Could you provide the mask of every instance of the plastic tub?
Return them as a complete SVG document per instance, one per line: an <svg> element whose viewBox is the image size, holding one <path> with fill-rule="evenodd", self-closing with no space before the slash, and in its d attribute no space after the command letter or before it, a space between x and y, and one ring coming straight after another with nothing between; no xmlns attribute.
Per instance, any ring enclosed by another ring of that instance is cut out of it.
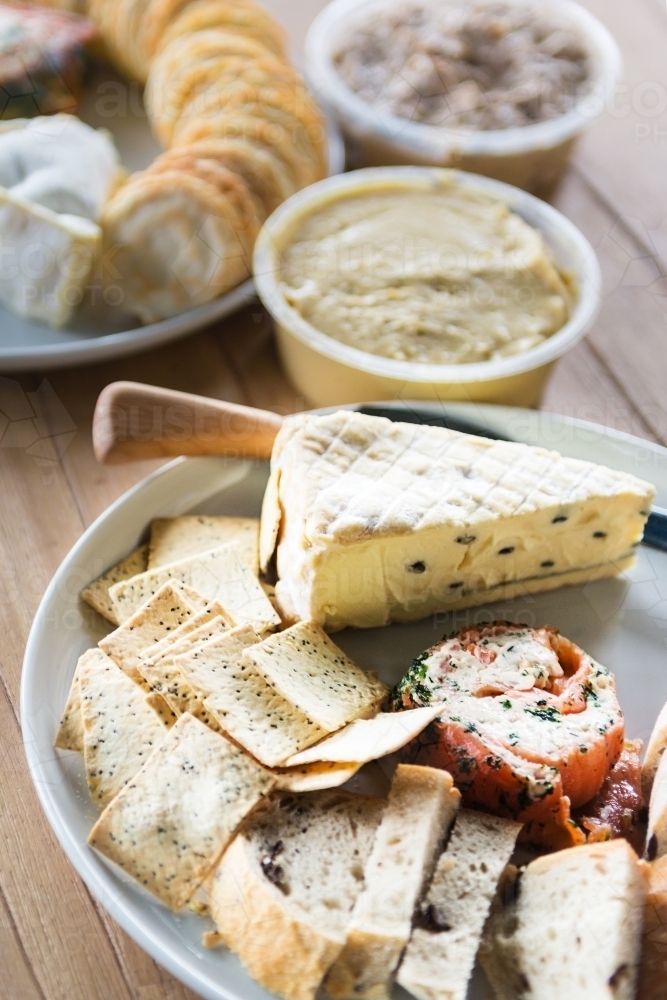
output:
<svg viewBox="0 0 667 1000"><path fill-rule="evenodd" d="M333 0L313 22L306 40L306 66L310 84L320 100L331 107L343 131L350 167L402 164L420 164L453 167L499 179L544 197L552 191L562 174L578 137L604 109L620 77L622 65L618 46L606 28L586 10L571 0L509 0L552 10L554 19L567 23L584 41L592 62L591 87L570 112L556 119L522 127L503 130L448 129L409 121L378 110L349 89L339 76L333 64L332 54L346 34L373 12L387 12L388 0ZM446 0L447 3L464 3L468 0ZM392 7L404 0L391 0Z"/></svg>
<svg viewBox="0 0 667 1000"><path fill-rule="evenodd" d="M254 255L254 275L257 292L274 319L280 356L288 377L302 396L316 407L394 398L455 400L502 403L523 406L537 406L553 363L576 344L590 328L599 310L601 280L600 269L594 250L577 228L558 211L526 192L494 180L457 171L425 167L386 167L367 169L328 178L290 197L265 223L257 240ZM576 305L567 324L539 345L523 353L500 359L468 364L438 365L399 361L367 353L334 340L311 325L286 300L281 290L282 254L305 218L332 202L348 195L400 189L435 191L450 180L494 194L530 224L541 231L560 269L573 275L576 285Z"/></svg>

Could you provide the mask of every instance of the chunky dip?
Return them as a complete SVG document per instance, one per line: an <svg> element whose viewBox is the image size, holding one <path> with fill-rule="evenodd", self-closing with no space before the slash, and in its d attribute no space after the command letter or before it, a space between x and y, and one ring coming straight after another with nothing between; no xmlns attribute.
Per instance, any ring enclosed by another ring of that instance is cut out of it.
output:
<svg viewBox="0 0 667 1000"><path fill-rule="evenodd" d="M342 343L370 353L397 360L437 364L470 363L516 354L535 347L562 327L569 318L572 298L566 279L557 269L540 233L486 192L451 182L430 191L395 187L339 198L305 220L284 253L281 289L287 301L315 328Z"/></svg>
<svg viewBox="0 0 667 1000"><path fill-rule="evenodd" d="M559 117L569 111L586 90L590 75L589 58L580 37L558 20L556 11L541 12L534 6L503 3L499 4L417 2L392 4L384 12L357 22L334 52L334 65L345 84L365 101L392 115L429 125L494 130L519 127Z"/></svg>

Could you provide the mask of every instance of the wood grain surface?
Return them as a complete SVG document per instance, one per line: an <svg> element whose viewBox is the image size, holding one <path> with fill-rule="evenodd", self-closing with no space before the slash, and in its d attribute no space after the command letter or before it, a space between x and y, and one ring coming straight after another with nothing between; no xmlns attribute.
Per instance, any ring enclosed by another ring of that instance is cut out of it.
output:
<svg viewBox="0 0 667 1000"><path fill-rule="evenodd" d="M268 320L260 306L252 305L219 325L180 342L129 359L86 368L14 376L0 381L0 397L14 406L12 428L0 441L0 603L3 627L0 648L0 1000L185 1000L192 995L137 947L93 901L64 856L41 813L25 763L19 725L19 689L22 657L31 620L52 573L83 530L117 497L160 464L156 462L101 468L93 457L90 430L96 396L109 381L125 379L146 382L287 413L306 408L279 370ZM625 79L614 108L607 111L581 143L554 203L581 228L598 252L606 282L601 315L588 339L558 363L542 403L545 409L609 425L667 444L667 58L667 16L663 0L582 0L615 34L625 58ZM324 4L316 0L274 0L270 5L283 17L298 45L312 17Z"/></svg>

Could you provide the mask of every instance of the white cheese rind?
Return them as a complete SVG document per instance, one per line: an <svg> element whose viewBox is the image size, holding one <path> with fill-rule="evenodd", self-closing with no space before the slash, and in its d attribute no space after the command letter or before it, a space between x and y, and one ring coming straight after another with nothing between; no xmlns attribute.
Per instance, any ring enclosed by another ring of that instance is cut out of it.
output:
<svg viewBox="0 0 667 1000"><path fill-rule="evenodd" d="M56 328L64 325L83 296L83 290L101 248L101 229L95 222L69 215L59 215L49 209L25 200L0 187L0 250L4 257L0 274L0 302L18 316L40 320Z"/></svg>
<svg viewBox="0 0 667 1000"><path fill-rule="evenodd" d="M263 512L261 562L266 566L272 555L271 540L277 524L278 599L287 618L315 620L329 631L347 626L370 627L422 618L437 610L459 609L486 601L612 575L631 565L655 491L651 485L631 475L527 445L474 437L435 427L400 423L347 411L324 416L304 415L288 419L278 435L272 459L272 472Z"/></svg>
<svg viewBox="0 0 667 1000"><path fill-rule="evenodd" d="M83 298L85 288L101 249L102 232L98 220L110 190L119 178L118 156L107 130L94 130L72 115L61 114L18 121L12 129L0 130L0 250L3 256L0 271L0 302L21 317L40 320L54 327L64 326Z"/></svg>
<svg viewBox="0 0 667 1000"><path fill-rule="evenodd" d="M59 215L65 214L98 222L110 189L119 178L119 158L111 134L105 129L93 129L74 115L62 114L18 120L12 128L0 130L0 185L22 199L43 207Z"/></svg>

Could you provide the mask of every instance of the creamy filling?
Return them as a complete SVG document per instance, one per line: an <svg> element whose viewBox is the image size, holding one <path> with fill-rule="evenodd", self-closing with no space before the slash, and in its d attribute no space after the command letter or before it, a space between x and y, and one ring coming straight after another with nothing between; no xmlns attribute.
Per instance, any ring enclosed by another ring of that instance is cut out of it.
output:
<svg viewBox="0 0 667 1000"><path fill-rule="evenodd" d="M443 698L443 712L440 718L444 721L465 721L468 726L474 726L482 733L491 735L493 739L514 753L529 760L555 763L569 754L573 747L583 747L583 753L601 735L618 723L620 717L613 687L591 684L591 696L585 712L562 714L547 707L540 706L539 701L530 704L510 695L480 698L457 695L452 685L433 692L432 700ZM458 672L454 671L454 681L458 681Z"/></svg>
<svg viewBox="0 0 667 1000"><path fill-rule="evenodd" d="M471 650L460 648L455 651L456 679L459 684L463 683L467 690L473 688L477 694L494 691L498 693L508 690L527 691L546 688L552 679L563 676L563 670L555 652L546 641L540 641L539 633L510 634L484 639L484 644Z"/></svg>
<svg viewBox="0 0 667 1000"><path fill-rule="evenodd" d="M525 777L534 796L544 794L545 775L539 768L560 768L597 750L601 739L622 725L622 716L616 696L614 680L609 670L584 655L578 665L570 664L567 678L547 630L508 626L506 631L474 634L459 633L416 661L398 688L400 700L406 692L412 705L441 705L440 723L454 725L482 740L490 755L485 762L492 768L494 755ZM546 783L553 783L553 778L546 774Z"/></svg>

